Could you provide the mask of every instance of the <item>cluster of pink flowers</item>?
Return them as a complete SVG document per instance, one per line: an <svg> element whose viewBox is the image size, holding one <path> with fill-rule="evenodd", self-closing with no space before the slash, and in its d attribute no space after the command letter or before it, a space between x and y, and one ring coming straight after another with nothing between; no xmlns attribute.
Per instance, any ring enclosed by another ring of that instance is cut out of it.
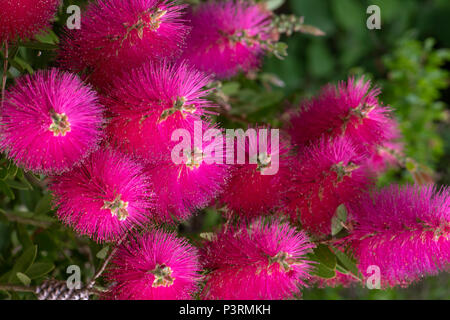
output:
<svg viewBox="0 0 450 320"><path fill-rule="evenodd" d="M60 68L21 77L8 91L1 111L0 149L25 170L50 176L49 188L53 195L58 218L81 235L86 235L97 241L119 243L106 278L112 283L104 299L187 299L196 296L202 299L285 299L297 296L310 279L315 265L310 254L316 246L313 241L331 236L332 220L339 206L348 207L348 236L339 242L353 247L363 277L369 265L381 267L383 286L402 285L448 268L450 261L450 196L447 187L438 192L434 187L395 187L375 192L375 176L396 161L388 150L401 151L398 129L390 109L379 102L380 89L372 89L370 81L351 78L337 86L328 85L316 96L293 111L281 134L279 147L268 144L267 154L261 155L255 145L240 143L233 151L243 150L247 160L256 158L256 164L218 164L205 161L203 152L212 144L204 142L186 154L184 163L174 164L171 152L176 144L171 133L180 128L194 135L196 122L201 122L204 130L218 127L210 118L215 104L208 99L213 81L256 69L265 51L264 42L278 37L271 27L272 13L262 5L242 0L209 1L192 8L167 0L97 0L90 2L83 14L83 27L79 30L65 30L57 59ZM38 5L29 6L29 1L8 2L1 14L0 41L33 36L48 24L58 1L38 1ZM207 237L199 251L186 241L159 228L161 224L177 224L210 205L217 205L227 221L221 230ZM265 176L264 171L276 157L279 170L274 174ZM346 275L338 274L332 284L353 282ZM33 8L33 12L13 17L22 6Z"/></svg>

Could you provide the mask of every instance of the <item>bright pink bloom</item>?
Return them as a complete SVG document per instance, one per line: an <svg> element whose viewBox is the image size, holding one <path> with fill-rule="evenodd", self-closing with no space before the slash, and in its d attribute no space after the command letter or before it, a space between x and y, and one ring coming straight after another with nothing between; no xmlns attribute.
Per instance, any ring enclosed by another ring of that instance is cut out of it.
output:
<svg viewBox="0 0 450 320"><path fill-rule="evenodd" d="M295 294L299 293L300 287L305 285L304 281L309 278L310 264L305 255L314 247L304 232L298 232L292 227L277 220L266 222L262 219L258 219L248 226L230 227L213 237L212 241L206 243L203 252L204 266L212 271L206 276L206 285L202 293L202 299L261 300L273 300L290 298Z"/></svg>
<svg viewBox="0 0 450 320"><path fill-rule="evenodd" d="M331 231L331 220L338 206L359 196L368 186L370 182L367 171L364 167L365 158L359 155L355 150L354 144L343 137L332 141L321 140L315 145L302 149L300 155L294 183L295 189L290 193L291 201L286 209L294 222L300 220L303 227L310 232L321 235L329 235Z"/></svg>
<svg viewBox="0 0 450 320"><path fill-rule="evenodd" d="M40 173L49 174L58 173L68 170L81 161L95 149L102 135L101 131L103 123L103 107L97 103L97 96L90 86L85 85L77 76L54 69L48 71L39 71L31 76L25 76L19 79L6 95L4 106L1 112L1 124L0 128L1 138L0 147L7 152L8 156L25 169Z"/></svg>
<svg viewBox="0 0 450 320"><path fill-rule="evenodd" d="M391 119L390 124L386 126L386 135L387 141L379 146L374 146L371 148L370 157L367 161L367 168L373 172L379 174L385 171L390 167L395 167L399 162L399 158L404 157L403 152L403 145L400 141L401 137L401 134L396 121Z"/></svg>
<svg viewBox="0 0 450 320"><path fill-rule="evenodd" d="M119 239L123 233L129 230L135 225L139 225L150 219L148 210L152 208L152 195L150 182L143 173L143 168L132 160L116 151L110 150L99 150L91 155L82 165L60 176L53 177L50 188L55 198L55 204L58 208L57 215L62 221L72 227L80 234L89 236L98 241L113 241Z"/></svg>
<svg viewBox="0 0 450 320"><path fill-rule="evenodd" d="M167 233L161 230L153 230L143 235L136 235L118 247L107 276L113 284L109 291L103 298L118 300L161 300L192 299L192 295L197 290L200 268L198 261L196 249L184 239L178 238L172 233Z"/></svg>
<svg viewBox="0 0 450 320"><path fill-rule="evenodd" d="M355 248L355 254L359 262L360 272L365 276L373 275L368 268L377 265L380 269L382 286L407 285L428 275L433 275L441 271L448 271L450 266L450 190L446 187L438 191L431 186L391 186L373 194L362 197L360 201L349 206L349 212L356 222L354 230L350 236Z"/></svg>
<svg viewBox="0 0 450 320"><path fill-rule="evenodd" d="M113 115L107 130L112 143L127 152L131 153L147 162L151 162L153 157L159 157L160 153L169 154L176 143L171 141L172 134L177 129L187 129L193 136L194 121L201 121L201 116L208 113L207 108L211 107L210 102L205 98L209 91L203 88L211 81L208 77L183 63L172 65L165 62L145 64L141 67L133 70L123 77L116 80L108 92L108 97L105 102Z"/></svg>
<svg viewBox="0 0 450 320"><path fill-rule="evenodd" d="M210 204L221 191L229 175L228 165L219 162L223 159L223 145L221 139L211 141L204 141L195 143L190 141L189 145L180 151L180 160L177 164L173 155L161 153L159 158L154 160L146 165L146 172L155 184L156 202L156 214L162 221L168 222L188 219L195 211L203 208Z"/></svg>
<svg viewBox="0 0 450 320"><path fill-rule="evenodd" d="M338 271L336 271L336 275L334 278L328 279L321 278L317 276L315 276L311 279L310 284L314 284L315 287L323 289L323 288L327 288L332 287L330 288L342 287L347 288L359 282L356 278L349 274L344 274Z"/></svg>
<svg viewBox="0 0 450 320"><path fill-rule="evenodd" d="M260 215L267 215L275 212L282 207L286 200L287 191L292 187L292 167L294 159L290 149L284 141L277 135L272 134L270 128L264 128L249 129L247 133L254 132L253 139L246 138L242 135L243 139L236 139L236 147L233 155L233 150L228 149L227 156L234 155L234 163L231 176L220 198L220 203L226 206L228 215L232 215L239 216L243 218L253 218ZM240 151L243 156L240 162L237 160ZM272 144L272 139L275 139L275 144ZM250 144L250 140L255 141Z"/></svg>
<svg viewBox="0 0 450 320"><path fill-rule="evenodd" d="M1 2L0 7L0 42L7 40L12 41L18 38L22 39L31 38L50 26L50 22L54 16L60 3L60 0L6 0Z"/></svg>
<svg viewBox="0 0 450 320"><path fill-rule="evenodd" d="M353 144L362 150L366 151L373 146L381 145L390 138L390 129L391 121L388 117L389 109L381 105L376 97L380 94L380 89L370 89L370 82L363 79L357 80L350 78L347 83L341 82L336 89L332 84L324 87L320 95L303 104L301 108L297 113L292 115L290 122L290 133L294 143L300 146L313 144L324 136L330 138L345 136L353 140Z"/></svg>
<svg viewBox="0 0 450 320"><path fill-rule="evenodd" d="M211 1L198 5L189 16L193 28L190 37L186 40L187 46L182 57L188 60L198 68L203 71L215 74L217 78L225 78L233 76L242 71L247 72L258 67L264 51L261 41L268 40L270 36L270 17L271 13L260 5L248 1L236 0L229 0L225 1Z"/></svg>
<svg viewBox="0 0 450 320"><path fill-rule="evenodd" d="M93 73L89 79L97 85L102 87L109 82L111 74L119 74L148 60L156 60L172 58L180 54L184 44L184 38L190 29L182 18L183 10L187 5L180 5L173 1L165 0L97 0L90 3L83 15L82 28L78 30L69 30L67 35L62 41L62 46L59 58L61 64L73 72L79 72L83 71L88 74Z"/></svg>

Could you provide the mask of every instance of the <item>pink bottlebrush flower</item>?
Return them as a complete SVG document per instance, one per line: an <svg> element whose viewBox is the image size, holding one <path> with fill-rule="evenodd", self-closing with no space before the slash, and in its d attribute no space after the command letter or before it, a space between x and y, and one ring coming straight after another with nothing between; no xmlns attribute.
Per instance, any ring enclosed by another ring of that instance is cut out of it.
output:
<svg viewBox="0 0 450 320"><path fill-rule="evenodd" d="M114 85L108 91L108 97L105 102L109 107L113 117L107 130L111 142L122 150L131 153L147 162L152 162L152 157L158 157L162 153L169 154L175 144L171 139L173 132L177 129L185 129L193 134L194 122L201 121L201 116L208 114L207 108L212 106L206 97L209 91L203 88L211 81L207 76L193 69L184 63L178 63L172 66L166 62L145 64L140 68L134 69L127 75L114 81Z"/></svg>
<svg viewBox="0 0 450 320"><path fill-rule="evenodd" d="M179 300L191 299L197 288L200 269L196 249L184 239L178 238L173 233L169 233L159 230L153 230L148 233L131 237L124 243L120 245L113 259L112 264L107 273L107 277L113 284L103 298L117 300Z"/></svg>
<svg viewBox="0 0 450 320"><path fill-rule="evenodd" d="M298 166L296 173L293 190L289 195L291 200L286 209L293 221L301 221L303 227L310 232L320 235L329 235L331 231L331 220L338 206L359 196L370 185L370 179L364 166L364 162L366 158L357 153L352 142L344 138L340 138L329 141L324 138L315 145L302 149L300 153Z"/></svg>
<svg viewBox="0 0 450 320"><path fill-rule="evenodd" d="M359 262L359 270L365 276L370 276L369 267L375 266L380 268L382 286L407 285L428 275L433 275L441 271L448 271L450 266L450 191L446 186L438 192L433 185L427 186L392 186L381 190L371 195L364 196L356 203L352 203L349 207L349 212L356 223L353 231L349 238L352 242L355 249L355 255Z"/></svg>
<svg viewBox="0 0 450 320"><path fill-rule="evenodd" d="M58 208L57 215L63 222L72 227L81 235L86 235L98 241L113 241L119 239L123 234L134 226L146 222L149 218L148 210L152 208L152 194L150 181L143 173L143 167L117 151L105 149L94 153L80 166L60 176L53 177L50 188L55 198L55 204Z"/></svg>
<svg viewBox="0 0 450 320"><path fill-rule="evenodd" d="M270 39L270 19L271 13L262 6L251 2L239 0L229 0L225 1L211 1L200 4L191 12L190 18L192 26L192 31L186 42L187 46L183 54L183 58L187 59L200 70L214 74L218 78L227 78L235 75L241 71L247 72L258 67L265 50L261 42Z"/></svg>
<svg viewBox="0 0 450 320"><path fill-rule="evenodd" d="M225 163L220 163L223 158L223 144L221 139L216 140L214 138L211 142L197 142L195 145L190 142L188 147L180 151L180 159L179 163L175 162L173 151L171 156L160 153L160 158L146 164L146 172L155 184L156 202L156 214L159 219L165 222L170 222L174 220L184 220L190 217L194 211L204 208L220 193L229 176L228 167Z"/></svg>
<svg viewBox="0 0 450 320"><path fill-rule="evenodd" d="M256 220L248 226L243 224L237 227L229 227L213 237L212 241L206 243L202 253L205 268L212 270L206 277L206 284L201 295L203 299L214 300L218 299L235 300L272 300L287 299L298 293L309 277L308 272L312 269L305 255L310 252L314 246L303 232L298 232L292 227L277 220L266 222L261 218Z"/></svg>
<svg viewBox="0 0 450 320"><path fill-rule="evenodd" d="M0 42L17 40L18 38L23 39L31 38L50 26L50 22L54 16L60 3L60 0L7 0L1 2L0 19Z"/></svg>
<svg viewBox="0 0 450 320"><path fill-rule="evenodd" d="M390 137L390 129L391 121L388 117L389 109L381 105L376 97L380 94L380 89L370 89L370 82L363 79L356 80L350 77L347 83L341 82L336 89L332 84L324 87L320 95L305 103L299 112L291 116L290 123L290 133L294 143L300 146L313 144L323 136L331 138L345 136L353 140L354 144L362 150L367 151L370 147L380 145L387 141Z"/></svg>
<svg viewBox="0 0 450 320"><path fill-rule="evenodd" d="M404 157L403 152L403 144L399 142L401 138L401 134L396 121L391 119L390 124L386 126L386 135L387 141L379 146L374 146L371 148L370 157L367 161L367 168L376 174L379 174L385 171L390 167L394 167L399 164L399 158Z"/></svg>
<svg viewBox="0 0 450 320"><path fill-rule="evenodd" d="M249 129L247 133L254 132L253 138L247 138L242 134L236 141L236 145L235 150L227 149L227 156L233 155L235 165L232 166L231 176L220 197L220 203L226 206L228 215L238 216L244 218L253 218L260 215L267 215L275 212L283 206L287 198L286 197L287 192L292 185L292 166L294 159L288 146L279 136L279 134L274 135L270 129L261 127L256 129ZM241 153L241 162L237 158L239 153Z"/></svg>
<svg viewBox="0 0 450 320"><path fill-rule="evenodd" d="M310 284L314 284L315 287L323 289L324 288L330 288L342 287L347 288L352 286L359 282L355 277L349 274L345 274L338 271L336 271L336 275L334 278L328 279L321 278L317 276L312 277Z"/></svg>
<svg viewBox="0 0 450 320"><path fill-rule="evenodd" d="M81 161L95 149L102 136L101 130L103 125L103 108L97 101L97 96L90 86L85 85L76 75L61 72L56 69L52 69L48 71L39 71L31 76L25 76L19 79L14 87L7 92L3 109L1 110L0 147L7 152L8 156L25 169L40 173L49 174L60 173L69 169Z"/></svg>
<svg viewBox="0 0 450 320"><path fill-rule="evenodd" d="M157 60L174 58L180 54L184 45L184 39L190 29L182 18L183 11L186 6L170 0L97 0L90 3L83 15L82 28L78 30L68 30L67 35L62 41L61 51L59 55L59 60L62 66L74 72L83 72L92 73L90 80L95 84L102 87L109 82L111 74L118 74L131 68L136 67L148 60Z"/></svg>

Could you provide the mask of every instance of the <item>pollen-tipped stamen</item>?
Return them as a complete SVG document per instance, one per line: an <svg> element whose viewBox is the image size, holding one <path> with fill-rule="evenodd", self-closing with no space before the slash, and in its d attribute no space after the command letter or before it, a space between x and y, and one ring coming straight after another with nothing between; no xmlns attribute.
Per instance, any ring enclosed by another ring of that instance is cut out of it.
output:
<svg viewBox="0 0 450 320"><path fill-rule="evenodd" d="M352 172L360 168L360 166L352 162L347 163L349 164L344 165L344 164L345 163L341 162L339 163L334 165L331 169L332 171L336 172L337 176L337 182L339 183L343 181L344 177L351 176Z"/></svg>
<svg viewBox="0 0 450 320"><path fill-rule="evenodd" d="M53 132L54 136L65 136L69 131L70 133L71 129L70 123L66 114L64 113L59 114L52 110L51 115L52 123L49 128L49 130Z"/></svg>
<svg viewBox="0 0 450 320"><path fill-rule="evenodd" d="M160 117L159 122L160 123L166 120L171 116L177 112L180 112L184 119L185 118L187 114L192 114L196 112L196 108L194 104L187 105L186 102L186 98L184 97L177 97L177 98L173 104L173 107L170 108L163 111Z"/></svg>
<svg viewBox="0 0 450 320"><path fill-rule="evenodd" d="M259 154L257 158L257 170L261 172L264 172L264 170L271 167L271 155L265 154L267 153L261 153L263 154Z"/></svg>
<svg viewBox="0 0 450 320"><path fill-rule="evenodd" d="M302 262L293 259L291 255L285 252L279 252L273 257L269 257L269 265L271 265L275 263L278 263L283 270L284 272L288 272L292 270L292 266L301 264Z"/></svg>
<svg viewBox="0 0 450 320"><path fill-rule="evenodd" d="M175 278L171 276L173 271L170 267L164 264L160 265L158 263L154 269L148 272L152 274L153 274L155 278L153 282L152 287L156 288L161 286L165 287L169 287L173 285Z"/></svg>
<svg viewBox="0 0 450 320"><path fill-rule="evenodd" d="M190 153L186 153L186 161L185 165L191 170L198 169L203 161L203 154L196 146Z"/></svg>
<svg viewBox="0 0 450 320"><path fill-rule="evenodd" d="M127 219L129 215L129 213L127 209L128 207L128 202L123 202L125 201L121 200L121 195L119 195L112 201L106 201L105 199L102 209L109 210L110 210L111 214L113 217L117 217L119 221L123 221Z"/></svg>

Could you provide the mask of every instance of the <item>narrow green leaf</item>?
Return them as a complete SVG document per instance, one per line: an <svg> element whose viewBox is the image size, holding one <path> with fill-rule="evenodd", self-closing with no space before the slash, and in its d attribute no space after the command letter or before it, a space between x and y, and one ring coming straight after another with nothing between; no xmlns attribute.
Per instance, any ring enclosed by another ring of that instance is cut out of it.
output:
<svg viewBox="0 0 450 320"><path fill-rule="evenodd" d="M8 169L8 177L13 178L17 175L18 171L18 167L13 163L11 161Z"/></svg>
<svg viewBox="0 0 450 320"><path fill-rule="evenodd" d="M336 210L336 212L331 221L331 225L332 235L333 236L337 235L343 228L343 224L346 222L347 218L347 210L344 204L341 204Z"/></svg>
<svg viewBox="0 0 450 320"><path fill-rule="evenodd" d="M325 245L323 244L319 244L314 250L314 254L317 258L320 263L323 264L330 269L334 270L336 267L336 257L334 253Z"/></svg>
<svg viewBox="0 0 450 320"><path fill-rule="evenodd" d="M20 46L31 49L34 49L44 51L54 50L58 49L58 46L54 44L46 43L35 41L30 41L28 42L20 43Z"/></svg>
<svg viewBox="0 0 450 320"><path fill-rule="evenodd" d="M106 258L109 251L109 246L106 246L103 248L98 252L97 251L96 257L99 259L104 260Z"/></svg>
<svg viewBox="0 0 450 320"><path fill-rule="evenodd" d="M279 8L284 4L285 0L266 0L266 7L271 11L273 11Z"/></svg>
<svg viewBox="0 0 450 320"><path fill-rule="evenodd" d="M51 209L52 203L52 198L51 194L46 194L39 200L36 206L34 211L36 215L40 215L48 213Z"/></svg>
<svg viewBox="0 0 450 320"><path fill-rule="evenodd" d="M352 259L345 253L338 249L334 248L333 249L334 251L338 260L339 261L341 266L348 270L354 275L360 278L360 274L355 261Z"/></svg>
<svg viewBox="0 0 450 320"><path fill-rule="evenodd" d="M330 279L334 278L336 275L336 274L335 270L331 269L324 265L325 264L319 263L321 264L316 265L313 274L321 278Z"/></svg>
<svg viewBox="0 0 450 320"><path fill-rule="evenodd" d="M17 227L16 228L19 241L21 242L23 247L26 248L31 247L33 244L30 235L27 230L25 225L17 223Z"/></svg>
<svg viewBox="0 0 450 320"><path fill-rule="evenodd" d="M7 180L4 182L6 182L8 186L14 189L21 190L29 190L29 186L25 184L22 182L17 181L13 180Z"/></svg>
<svg viewBox="0 0 450 320"><path fill-rule="evenodd" d="M31 280L26 274L19 272L17 272L16 275L17 277L20 281L21 282L26 286L29 286L31 282Z"/></svg>
<svg viewBox="0 0 450 320"><path fill-rule="evenodd" d="M55 268L54 264L50 263L44 263L39 262L35 263L27 270L26 275L31 279L35 279L43 276L49 273Z"/></svg>
<svg viewBox="0 0 450 320"><path fill-rule="evenodd" d="M26 70L29 74L33 74L34 72L34 71L30 64L28 63L24 60L17 56L16 56L14 60L13 59L14 63L18 64L22 70ZM13 66L15 66L12 62ZM24 72L22 71L21 71L22 73Z"/></svg>
<svg viewBox="0 0 450 320"><path fill-rule="evenodd" d="M342 266L338 260L338 262L336 266L336 271L338 271L343 274L347 274L350 272L346 269L344 269L346 268Z"/></svg>
<svg viewBox="0 0 450 320"><path fill-rule="evenodd" d="M37 254L37 246L35 245L25 249L25 250L22 254L17 260L12 269L12 271L10 279L12 281L17 272L20 272L25 273L31 266L33 264Z"/></svg>
<svg viewBox="0 0 450 320"><path fill-rule="evenodd" d="M5 181L1 180L0 181L0 190L8 197L13 200L15 199L15 196L13 192L9 186L7 185Z"/></svg>

